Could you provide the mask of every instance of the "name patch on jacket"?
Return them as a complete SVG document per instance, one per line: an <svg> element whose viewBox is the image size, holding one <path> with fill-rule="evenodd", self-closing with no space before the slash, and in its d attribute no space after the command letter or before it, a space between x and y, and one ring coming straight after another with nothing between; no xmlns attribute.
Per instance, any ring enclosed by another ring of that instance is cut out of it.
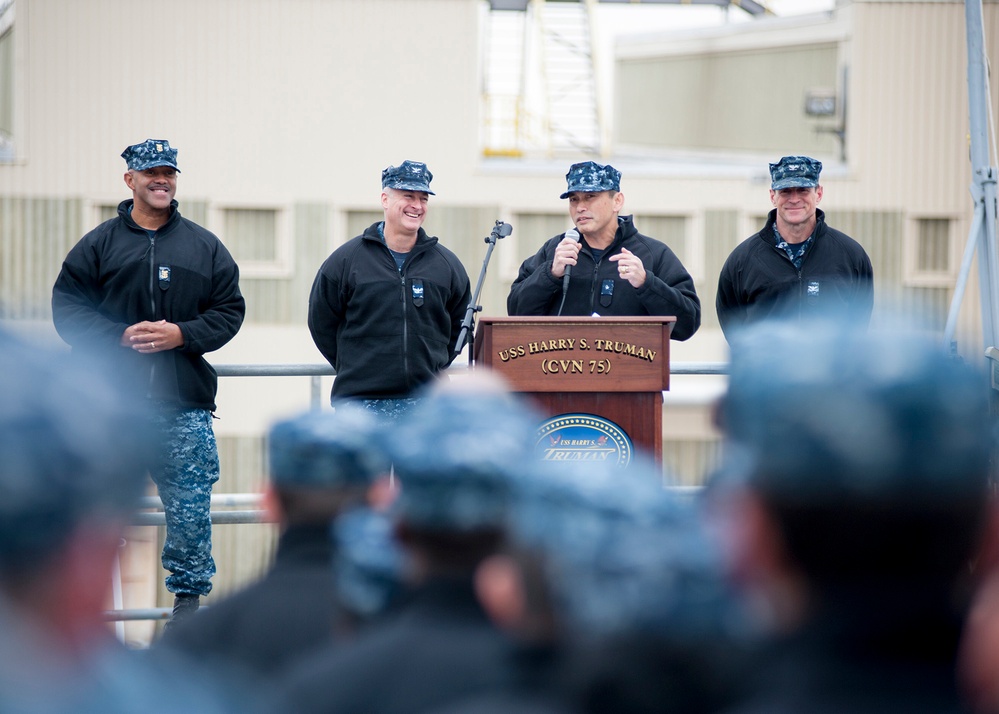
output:
<svg viewBox="0 0 999 714"><path fill-rule="evenodd" d="M601 286L599 302L602 307L607 307L611 305L614 289L614 280L609 279L602 281Z"/></svg>
<svg viewBox="0 0 999 714"><path fill-rule="evenodd" d="M158 280L160 289L165 291L169 288L171 279L171 270L170 266L160 265L158 269Z"/></svg>
<svg viewBox="0 0 999 714"><path fill-rule="evenodd" d="M412 296L414 305L418 307L422 306L424 302L424 286L422 280L413 280L411 290L412 288Z"/></svg>

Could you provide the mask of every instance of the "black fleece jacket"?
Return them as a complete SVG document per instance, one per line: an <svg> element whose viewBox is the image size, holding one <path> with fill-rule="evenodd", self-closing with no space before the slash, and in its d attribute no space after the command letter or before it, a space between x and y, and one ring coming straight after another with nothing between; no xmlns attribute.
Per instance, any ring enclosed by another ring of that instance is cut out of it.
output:
<svg viewBox="0 0 999 714"><path fill-rule="evenodd" d="M239 268L221 241L212 233L181 216L175 200L171 203L172 213L167 223L151 234L131 219L132 199L121 202L117 215L85 235L69 252L52 291L53 322L60 336L78 353L97 358L129 394L156 400L178 407L216 410L217 374L202 355L221 347L236 335L245 315L245 303L239 289ZM185 344L176 349L145 355L118 344L123 331L134 323L162 320L179 325Z"/></svg>
<svg viewBox="0 0 999 714"><path fill-rule="evenodd" d="M741 326L767 318L809 319L826 313L852 317L858 326L866 327L873 311L873 269L867 253L857 241L826 224L823 211L818 209L813 243L803 259L800 271L792 263L785 252L775 246L773 227L776 219L776 210L772 210L763 229L737 246L727 259L720 273L715 308L727 338Z"/></svg>
<svg viewBox="0 0 999 714"><path fill-rule="evenodd" d="M455 356L454 349L471 296L469 278L457 257L421 228L415 245L399 270L379 231L380 221L333 252L322 265L313 284L309 305L309 326L315 345L337 371L330 400L349 398L403 398L433 379L450 365Z"/></svg>
<svg viewBox="0 0 999 714"><path fill-rule="evenodd" d="M639 233L634 225L632 216L620 216L615 240L596 262L584 237L576 265L572 270L561 314L567 316L588 316L596 313L602 316L675 316L677 320L670 337L675 340L686 340L694 334L700 325L700 304L692 278L672 250L662 242ZM523 262L509 294L507 306L509 315L549 316L558 314L562 301L562 278L556 278L551 271L555 248L564 239L564 233L549 239L535 255ZM638 289L619 277L616 262L608 261L609 257L621 253L622 248L626 248L640 258L647 273L646 282Z"/></svg>

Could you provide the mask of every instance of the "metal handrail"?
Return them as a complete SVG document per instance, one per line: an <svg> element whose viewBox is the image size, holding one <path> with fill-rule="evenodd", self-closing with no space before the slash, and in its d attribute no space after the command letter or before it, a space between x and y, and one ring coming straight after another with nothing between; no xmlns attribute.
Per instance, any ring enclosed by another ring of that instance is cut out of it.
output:
<svg viewBox="0 0 999 714"><path fill-rule="evenodd" d="M248 507L259 506L262 502L262 494L258 493L237 493L233 494L212 494L210 498L211 507ZM147 496L139 499L137 506L140 509L162 509L162 502L159 496Z"/></svg>
<svg viewBox="0 0 999 714"><path fill-rule="evenodd" d="M323 402L321 378L327 376L335 376L335 369L327 363L270 364L237 363L213 365L217 375L221 377L239 377L306 376L310 378L310 407L314 412L320 409ZM723 375L728 373L728 364L724 362L703 362L675 362L670 365L670 375ZM449 368L448 372L463 372L469 369L467 363L461 360L455 360Z"/></svg>
<svg viewBox="0 0 999 714"><path fill-rule="evenodd" d="M335 376L335 370L331 365L323 363L275 364L235 363L237 364L218 364L213 366L218 376L223 377L297 376L308 376L312 377ZM670 364L670 375L723 375L728 373L728 362L693 361L691 362L674 362ZM467 371L468 367L463 361L456 360L447 371Z"/></svg>
<svg viewBox="0 0 999 714"><path fill-rule="evenodd" d="M275 522L266 511L258 510L218 511L212 510L210 514L211 524L216 525L224 525L254 523L266 523ZM129 524L139 526L160 526L166 524L164 512L139 512L132 514Z"/></svg>

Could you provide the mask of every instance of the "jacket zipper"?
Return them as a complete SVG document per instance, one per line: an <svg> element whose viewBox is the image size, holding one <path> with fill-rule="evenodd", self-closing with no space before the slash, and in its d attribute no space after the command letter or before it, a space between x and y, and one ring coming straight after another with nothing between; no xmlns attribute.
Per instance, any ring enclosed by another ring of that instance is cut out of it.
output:
<svg viewBox="0 0 999 714"><path fill-rule="evenodd" d="M803 270L796 267L788 256L786 252L776 246L771 247L789 263L796 272L799 289L798 312L798 316L799 322L802 318L804 302L806 297L802 292L804 286L803 277ZM804 263L804 258L802 261L802 266Z"/></svg>
<svg viewBox="0 0 999 714"><path fill-rule="evenodd" d="M156 295L155 291L156 283L155 235L149 234L150 249L149 254L150 258L149 277L150 320L155 321L156 315ZM147 398L152 397L156 363L151 361L150 366L149 383L147 393Z"/></svg>
<svg viewBox="0 0 999 714"><path fill-rule="evenodd" d="M404 373L406 376L408 385L409 379L408 350L406 348L408 341L408 318L406 288L406 276L400 273L402 310L402 325L403 329L402 333L403 337L402 354L404 369Z"/></svg>
<svg viewBox="0 0 999 714"><path fill-rule="evenodd" d="M603 259L603 255L600 260L594 263L593 274L591 281L590 310L590 315L593 315L596 311L596 305L597 297L602 289L602 284L599 278L600 265Z"/></svg>
<svg viewBox="0 0 999 714"><path fill-rule="evenodd" d="M401 302L402 312L402 336L403 340L402 349L402 356L404 373L406 377L406 383L408 388L410 375L407 345L408 343L408 317L407 302L406 279L406 269L412 258L412 250L404 260L402 268L399 269L400 277ZM394 264L394 258L386 245L386 250L390 253L389 258Z"/></svg>

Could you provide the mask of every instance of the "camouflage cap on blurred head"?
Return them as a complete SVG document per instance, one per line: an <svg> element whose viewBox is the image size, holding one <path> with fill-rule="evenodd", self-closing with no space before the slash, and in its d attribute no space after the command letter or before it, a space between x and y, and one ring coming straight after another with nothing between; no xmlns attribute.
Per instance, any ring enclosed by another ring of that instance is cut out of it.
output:
<svg viewBox="0 0 999 714"><path fill-rule="evenodd" d="M592 633L664 628L676 636L702 636L718 620L726 603L718 556L697 518L693 504L677 499L662 486L662 469L642 458L623 469L605 462L541 462L516 482L514 505L510 512L508 537L513 545L542 557L544 573L558 616Z"/></svg>
<svg viewBox="0 0 999 714"><path fill-rule="evenodd" d="M170 147L169 141L160 139L148 139L144 142L127 147L121 155L126 161L128 170L142 171L159 166L168 166L180 172L177 166L177 150Z"/></svg>
<svg viewBox="0 0 999 714"><path fill-rule="evenodd" d="M145 405L127 400L105 376L107 365L65 355L20 342L0 331L0 534L0 581L9 571L42 566L48 557L69 541L70 534L87 522L109 526L138 506L155 450L154 437Z"/></svg>
<svg viewBox="0 0 999 714"><path fill-rule="evenodd" d="M810 188L819 186L819 176L822 169L821 162L806 156L784 156L776 163L769 164L772 181L771 189L776 191L791 188Z"/></svg>
<svg viewBox="0 0 999 714"><path fill-rule="evenodd" d="M345 513L335 520L331 527L332 537L336 545L333 567L336 586L343 606L358 616L371 617L384 610L402 589L405 567L405 554L393 537L392 523L385 513L367 508L358 508Z"/></svg>
<svg viewBox="0 0 999 714"><path fill-rule="evenodd" d="M397 517L409 524L435 530L460 531L499 527L503 524L509 499L510 480L533 459L532 450L540 417L511 393L489 389L465 390L453 383L424 398L419 405L402 417L390 435L388 450L403 488L395 504Z"/></svg>
<svg viewBox="0 0 999 714"><path fill-rule="evenodd" d="M619 191L621 173L613 167L609 165L604 166L591 161L572 164L566 176L567 182L567 190L559 197L563 199L568 198L572 192L588 192Z"/></svg>
<svg viewBox="0 0 999 714"><path fill-rule="evenodd" d="M373 414L353 404L345 403L337 406L336 412L311 412L278 423L271 429L269 439L270 474L272 482L279 487L314 488L330 488L367 485L380 475L389 473L389 462L379 446L377 432L381 424Z"/></svg>
<svg viewBox="0 0 999 714"><path fill-rule="evenodd" d="M718 416L728 441L728 472L773 497L815 502L939 503L950 499L983 498L987 480L989 455L994 433L987 407L988 382L979 372L947 356L939 346L919 336L860 330L847 321L819 320L805 326L770 321L749 327L732 340L730 382Z"/></svg>
<svg viewBox="0 0 999 714"><path fill-rule="evenodd" d="M430 183L433 179L433 175L424 163L406 160L399 166L390 166L382 171L382 187L392 189L424 192L430 195L437 195L430 188Z"/></svg>

